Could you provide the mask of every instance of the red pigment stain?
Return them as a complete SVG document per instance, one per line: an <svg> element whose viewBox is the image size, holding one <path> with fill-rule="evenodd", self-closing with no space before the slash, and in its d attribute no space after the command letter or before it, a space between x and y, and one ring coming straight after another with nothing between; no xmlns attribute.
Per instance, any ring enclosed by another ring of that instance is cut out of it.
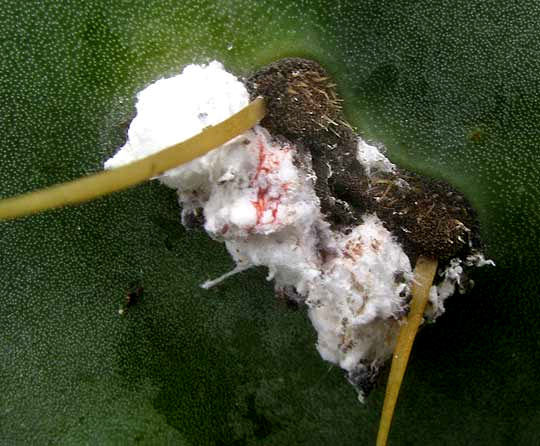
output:
<svg viewBox="0 0 540 446"><path fill-rule="evenodd" d="M277 214L281 196L274 198L268 197L268 191L269 187L259 187L257 194L257 201L251 201L256 210L256 225L261 225L264 214L267 210L270 210L272 215L272 219L271 223L275 223L277 220Z"/></svg>
<svg viewBox="0 0 540 446"><path fill-rule="evenodd" d="M256 224L260 224L267 205L267 199L266 195L269 188L259 188L257 195L257 201L251 201L256 210Z"/></svg>
<svg viewBox="0 0 540 446"><path fill-rule="evenodd" d="M259 180L267 180L262 182L268 184L270 179L264 177L273 172L279 170L281 162L286 155L290 150L290 146L286 146L275 152L268 152L263 139L260 137L257 138L258 160L256 171L250 183L251 187ZM262 224L262 220L266 211L271 211L272 219L271 223L277 223L278 208L281 200L281 193L276 197L269 197L269 193L270 185L265 186L259 186L257 192L257 200L251 201L256 211L256 222L255 226ZM280 187L285 193L289 187L289 183L283 183Z"/></svg>
<svg viewBox="0 0 540 446"><path fill-rule="evenodd" d="M266 148L262 139L263 138L257 137L258 155L258 164L256 170L255 176L252 178L251 182L252 186L258 178L261 172L266 173L270 172L268 166L264 166L266 159Z"/></svg>
<svg viewBox="0 0 540 446"><path fill-rule="evenodd" d="M258 162L255 174L251 181L252 186L259 178L261 174L268 174L279 169L282 160L290 150L289 146L282 147L279 151L272 152L268 152L263 139L259 136L257 138L258 158Z"/></svg>

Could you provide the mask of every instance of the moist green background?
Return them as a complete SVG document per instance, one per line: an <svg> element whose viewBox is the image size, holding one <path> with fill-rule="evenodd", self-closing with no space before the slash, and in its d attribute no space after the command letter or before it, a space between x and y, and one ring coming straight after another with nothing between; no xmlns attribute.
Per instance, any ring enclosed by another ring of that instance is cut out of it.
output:
<svg viewBox="0 0 540 446"><path fill-rule="evenodd" d="M185 64L218 59L240 75L287 54L319 59L336 78L349 116L364 136L385 143L394 162L447 180L463 191L478 209L489 254L499 266L476 272L474 293L452 298L439 322L424 329L418 339L402 391L390 439L393 445L536 445L540 436L539 274L540 232L539 152L540 130L540 8L538 2L462 1L344 1L92 2L4 1L0 13L0 191L4 197L96 171L123 141L124 130L133 115L136 92L156 79L179 72ZM187 233L179 224L179 211L173 191L151 183L75 208L56 211L0 225L0 443L8 445L30 444L329 445L374 444L384 389L381 385L363 406L338 369L320 360L314 346L315 336L303 311L292 312L276 300L262 270L251 270L210 291L200 290L199 284L232 268L224 247L201 233ZM143 300L123 318L116 313L131 282L139 282L145 289Z"/></svg>

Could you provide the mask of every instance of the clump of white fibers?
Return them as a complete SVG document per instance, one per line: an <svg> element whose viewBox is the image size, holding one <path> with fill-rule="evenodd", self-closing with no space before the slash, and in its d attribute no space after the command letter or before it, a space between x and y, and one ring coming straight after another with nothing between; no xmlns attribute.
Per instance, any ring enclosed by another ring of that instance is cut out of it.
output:
<svg viewBox="0 0 540 446"><path fill-rule="evenodd" d="M401 247L375 215L365 215L362 223L347 234L332 231L320 211L320 203L314 191L314 177L309 153L301 152L290 143L276 141L264 128L259 126L223 146L194 161L165 173L159 180L177 190L184 217L191 212L202 209L205 222L204 227L211 237L224 241L237 266L234 273L256 265L266 266L277 290L293 290L308 305L310 318L318 334L317 348L324 359L340 365L352 377L362 375L362 369L378 366L389 358L393 350L399 325L398 319L404 313L412 279L411 264ZM220 122L247 104L250 97L244 85L217 62L202 66L189 65L181 75L155 82L138 95L137 114L130 127L127 142L114 157L106 162L106 168L114 168L143 157L200 132L204 127ZM392 170L392 164L372 146L360 143L359 159L365 161L366 169ZM227 273L223 277L206 283L205 287L213 286L232 273Z"/></svg>
<svg viewBox="0 0 540 446"><path fill-rule="evenodd" d="M363 165L367 175L370 176L373 171L378 171L390 173L395 172L395 165L387 158L384 155L375 145L370 144L360 138L358 142L357 158L362 165Z"/></svg>
<svg viewBox="0 0 540 446"><path fill-rule="evenodd" d="M429 299L430 304L426 310L426 316L433 321L445 312L444 304L446 299L455 293L456 289L462 294L466 292L468 288L474 284L471 280L467 280L462 265L480 267L488 265L495 266L495 263L491 260L486 260L482 253L474 252L463 261L458 258L451 259L445 268L440 269L438 274L441 279L437 285L434 285L430 288Z"/></svg>
<svg viewBox="0 0 540 446"><path fill-rule="evenodd" d="M160 150L189 138L202 131L205 127L219 123L249 104L249 96L243 84L237 80L235 76L225 71L219 62L214 61L205 66L197 65L188 65L181 75L159 80L137 94L137 115L129 127L127 142L114 157L105 162L105 168L115 168L145 157ZM180 168L184 173L189 171L191 176L205 175L205 169L200 162ZM178 169L173 169L160 177L162 182L174 188L180 186L175 180L175 173ZM196 170L201 165L202 171ZM207 179L203 178L201 183Z"/></svg>

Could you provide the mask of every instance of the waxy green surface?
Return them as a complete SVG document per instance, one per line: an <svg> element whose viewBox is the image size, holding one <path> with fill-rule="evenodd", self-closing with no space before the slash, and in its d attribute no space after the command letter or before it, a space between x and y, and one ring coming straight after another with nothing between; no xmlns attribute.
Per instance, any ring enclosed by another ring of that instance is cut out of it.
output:
<svg viewBox="0 0 540 446"><path fill-rule="evenodd" d="M532 445L540 435L539 341L540 169L540 7L537 2L455 1L346 1L99 2L6 1L0 11L0 191L6 197L97 171L123 142L125 129L134 113L135 93L156 79L180 72L185 64L218 59L241 76L284 55L316 58L332 73L346 102L347 115L365 137L385 144L391 159L403 166L448 180L467 195L479 212L484 238L498 267L475 271L475 292L450 299L445 316L420 332L400 398L390 440L394 445ZM44 444L295 445L361 445L374 443L385 385L381 385L363 406L339 369L321 361L315 349L315 335L303 310L293 312L277 301L262 269L249 271L208 292L198 286L233 267L223 246L196 232L186 232L180 225L175 193L153 182L79 207L56 211L0 225L0 443L8 445ZM142 300L123 317L117 313L132 282L144 287Z"/></svg>

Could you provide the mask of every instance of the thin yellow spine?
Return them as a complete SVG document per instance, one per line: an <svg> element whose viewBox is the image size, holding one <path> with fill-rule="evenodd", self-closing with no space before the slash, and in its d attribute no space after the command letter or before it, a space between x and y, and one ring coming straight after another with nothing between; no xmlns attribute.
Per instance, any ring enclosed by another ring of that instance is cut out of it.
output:
<svg viewBox="0 0 540 446"><path fill-rule="evenodd" d="M379 430L376 443L377 446L386 446L394 411L405 372L416 334L422 321L425 308L429 298L429 293L437 268L438 261L435 259L420 256L417 261L414 272L414 279L412 287L412 297L409 314L400 329L392 361L390 373L388 380L383 408L380 421Z"/></svg>

